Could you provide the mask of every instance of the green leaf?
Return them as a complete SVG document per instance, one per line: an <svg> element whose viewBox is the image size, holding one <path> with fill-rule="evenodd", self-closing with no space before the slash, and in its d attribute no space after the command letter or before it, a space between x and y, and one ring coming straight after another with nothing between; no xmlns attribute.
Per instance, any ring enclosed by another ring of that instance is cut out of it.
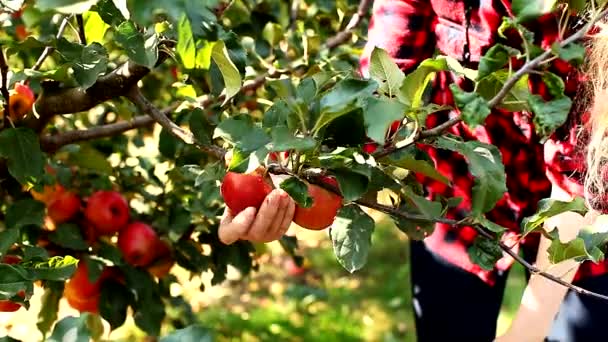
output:
<svg viewBox="0 0 608 342"><path fill-rule="evenodd" d="M288 118L292 111L284 100L280 100L276 102L266 111L262 120L264 128L270 128L270 129L281 126L286 126Z"/></svg>
<svg viewBox="0 0 608 342"><path fill-rule="evenodd" d="M489 220L485 217L478 217L476 219L479 224L485 228L495 233L502 233L506 231L507 229Z"/></svg>
<svg viewBox="0 0 608 342"><path fill-rule="evenodd" d="M573 63L575 65L582 65L584 62L586 54L586 49L582 44L576 43L572 43L567 45L563 47L557 42L552 45L552 49L559 57L561 59L565 61Z"/></svg>
<svg viewBox="0 0 608 342"><path fill-rule="evenodd" d="M10 174L22 184L25 184L31 181L36 182L44 173L44 166L45 162L44 157L40 148L38 137L33 131L27 128L9 128L0 132L0 157L5 157L8 161L8 169Z"/></svg>
<svg viewBox="0 0 608 342"><path fill-rule="evenodd" d="M271 132L272 138L271 143L267 146L269 151L287 151L291 150L300 151L308 151L314 149L316 145L316 141L310 137L298 137L293 135L286 126L279 126L272 129Z"/></svg>
<svg viewBox="0 0 608 342"><path fill-rule="evenodd" d="M506 176L504 167L499 150L495 146L475 141L464 142L443 136L437 139L435 143L438 148L444 149L456 152L464 156L467 160L471 174L475 177L475 184L472 190L472 212L473 216L478 216L491 210L504 195L507 190L506 185Z"/></svg>
<svg viewBox="0 0 608 342"><path fill-rule="evenodd" d="M437 71L449 70L447 60L444 58L439 58L437 59L427 59L420 63L416 70L406 76L402 84L397 98L410 107L415 108L421 106L423 103L422 97L425 90Z"/></svg>
<svg viewBox="0 0 608 342"><path fill-rule="evenodd" d="M106 281L102 288L99 303L99 314L110 324L111 330L115 330L123 325L127 316L127 310L129 306L134 300L134 299L130 291L123 285L115 281Z"/></svg>
<svg viewBox="0 0 608 342"><path fill-rule="evenodd" d="M393 122L403 119L407 106L395 99L379 99L374 97L370 97L366 99L363 113L367 136L379 144L384 144L385 142L387 133Z"/></svg>
<svg viewBox="0 0 608 342"><path fill-rule="evenodd" d="M21 238L20 229L16 228L8 229L0 232L0 255L5 255L8 250L16 243L20 241Z"/></svg>
<svg viewBox="0 0 608 342"><path fill-rule="evenodd" d="M368 215L358 206L353 204L341 208L330 230L330 234L333 246L334 252L339 262L348 272L352 273L360 269L366 264L371 244L371 239L375 224L373 219Z"/></svg>
<svg viewBox="0 0 608 342"><path fill-rule="evenodd" d="M34 280L28 272L20 265L0 264L0 299L9 299L14 296L16 296L18 292L25 291L30 294L33 290L33 286L32 281Z"/></svg>
<svg viewBox="0 0 608 342"><path fill-rule="evenodd" d="M242 81L241 76L239 71L230 58L225 43L222 41L216 41L213 47L211 55L212 59L218 67L224 79L225 93L225 98L222 105L226 104L230 99L240 91Z"/></svg>
<svg viewBox="0 0 608 342"><path fill-rule="evenodd" d="M93 9L97 12L103 21L110 26L114 27L119 26L123 22L127 20L129 15L128 11L126 8L126 0L100 0L97 4Z"/></svg>
<svg viewBox="0 0 608 342"><path fill-rule="evenodd" d="M189 121L189 126L197 141L202 144L210 144L213 131L213 128L205 112L201 108L197 108L192 111Z"/></svg>
<svg viewBox="0 0 608 342"><path fill-rule="evenodd" d="M45 208L44 204L32 199L24 199L14 202L7 210L5 223L7 228L12 229L16 229L32 225L39 227L43 225L45 213Z"/></svg>
<svg viewBox="0 0 608 342"><path fill-rule="evenodd" d="M450 185L449 179L442 174L429 162L425 160L416 159L414 156L408 154L408 155L399 156L398 159L393 158L385 159L388 164L402 168L413 172L418 173L447 185Z"/></svg>
<svg viewBox="0 0 608 342"><path fill-rule="evenodd" d="M84 13L83 17L84 21L84 25L85 35L88 42L95 43L103 44L103 39L106 33L110 26L103 21L98 12L89 11Z"/></svg>
<svg viewBox="0 0 608 342"><path fill-rule="evenodd" d="M491 112L488 102L478 93L474 92L465 92L456 84L451 84L450 88L454 97L454 101L461 113L461 116L464 122L471 128L475 128L480 125L482 125L487 117Z"/></svg>
<svg viewBox="0 0 608 342"><path fill-rule="evenodd" d="M79 225L68 223L59 225L55 231L49 235L49 240L59 246L69 249L77 251L85 251L89 248L88 244L83 238Z"/></svg>
<svg viewBox="0 0 608 342"><path fill-rule="evenodd" d="M74 72L74 77L80 86L87 89L95 83L100 75L104 74L107 68L108 60L107 52L103 46L98 43L93 43L87 46L83 46L79 44L70 42L63 37L57 42L57 50L62 57L72 68Z"/></svg>
<svg viewBox="0 0 608 342"><path fill-rule="evenodd" d="M214 133L214 138L221 138L231 143L243 152L252 152L262 147L271 141L270 137L265 133L263 129L253 122L251 116L247 115L238 115L222 121L217 127Z"/></svg>
<svg viewBox="0 0 608 342"><path fill-rule="evenodd" d="M442 206L440 202L431 201L424 197L416 194L408 188L403 188L403 191L408 200L412 203L420 214L425 217L431 219L437 218L441 216Z"/></svg>
<svg viewBox="0 0 608 342"><path fill-rule="evenodd" d="M550 218L569 211L585 216L588 210L585 201L582 197L577 197L569 202L555 200L553 199L543 199L539 202L537 211L534 215L524 218L521 224L523 236L541 229L546 221Z"/></svg>
<svg viewBox="0 0 608 342"><path fill-rule="evenodd" d="M345 201L354 201L362 197L368 190L370 179L370 175L347 168L333 169L332 172L338 182L343 197Z"/></svg>
<svg viewBox="0 0 608 342"><path fill-rule="evenodd" d="M89 9L92 5L96 4L98 0L39 0L35 2L36 7L41 10L44 11L50 10L66 14L79 14L83 13Z"/></svg>
<svg viewBox="0 0 608 342"><path fill-rule="evenodd" d="M55 256L43 262L32 262L24 263L23 266L33 275L35 279L57 281L64 281L72 277L76 269L78 262L78 260L70 256Z"/></svg>
<svg viewBox="0 0 608 342"><path fill-rule="evenodd" d="M313 203L313 198L309 195L308 190L307 184L295 177L291 177L281 182L280 188L287 192L298 205L305 208L310 208Z"/></svg>
<svg viewBox="0 0 608 342"><path fill-rule="evenodd" d="M426 221L404 219L404 218L396 216L391 216L396 225L399 230L406 234L409 239L419 241L423 240L432 234L435 228L435 223ZM409 209L407 208L401 208L400 212Z"/></svg>
<svg viewBox="0 0 608 342"><path fill-rule="evenodd" d="M376 81L380 86L378 90L390 97L396 96L405 78L404 74L385 50L375 47L371 54L369 69L370 77Z"/></svg>
<svg viewBox="0 0 608 342"><path fill-rule="evenodd" d="M544 72L542 76L543 83L547 86L550 95L555 98L560 98L564 96L565 86L564 80L556 74L549 72Z"/></svg>
<svg viewBox="0 0 608 342"><path fill-rule="evenodd" d="M196 55L196 48L190 22L186 14L183 13L179 21L177 29L178 33L178 40L176 50L184 68L188 69L192 69L195 67Z"/></svg>
<svg viewBox="0 0 608 342"><path fill-rule="evenodd" d="M63 282L47 283L46 287L41 299L41 309L38 315L37 325L38 329L42 334L44 339L55 322L57 321L59 308L59 303L63 294Z"/></svg>
<svg viewBox="0 0 608 342"><path fill-rule="evenodd" d="M87 313L82 313L80 317L68 316L60 320L55 326L51 335L47 341L50 342L89 342L91 339L91 333L88 326L88 317L91 315Z"/></svg>
<svg viewBox="0 0 608 342"><path fill-rule="evenodd" d="M531 21L551 12L552 12L557 2L556 0L513 0L511 4L511 8L515 16L518 23L522 23Z"/></svg>
<svg viewBox="0 0 608 342"><path fill-rule="evenodd" d="M138 31L135 25L132 21L125 21L118 26L114 37L115 41L125 50L129 58L136 63L147 67L151 69L156 64L158 57L157 47L154 40L155 35L150 38L146 39L143 34Z"/></svg>
<svg viewBox="0 0 608 342"><path fill-rule="evenodd" d="M316 132L330 123L339 117L347 113L355 107L357 102L362 98L368 98L377 88L377 82L370 80L361 80L348 78L339 82L332 89L322 96L320 104L321 114L314 126L313 132Z"/></svg>
<svg viewBox="0 0 608 342"><path fill-rule="evenodd" d="M128 287L135 291L135 302L133 306L134 313L133 317L137 326L149 335L159 336L162 321L165 316L165 309L158 290L158 286L149 273L144 270L127 267L123 268Z"/></svg>
<svg viewBox="0 0 608 342"><path fill-rule="evenodd" d="M480 80L488 76L494 72L500 70L508 64L511 57L519 55L520 51L518 50L502 44L496 44L489 49L484 55L479 62L477 79Z"/></svg>
<svg viewBox="0 0 608 342"><path fill-rule="evenodd" d="M87 144L80 144L78 148L74 153L70 153L69 160L72 165L76 166L93 171L96 171L102 174L109 175L113 173L113 167L104 155L96 149Z"/></svg>
<svg viewBox="0 0 608 342"><path fill-rule="evenodd" d="M498 246L498 241L490 240L484 237L478 236L475 240L473 245L468 248L468 254L472 262L478 265L485 270L490 270L494 269L495 265L502 257L502 251L499 245Z"/></svg>
<svg viewBox="0 0 608 342"><path fill-rule="evenodd" d="M528 99L528 103L534 114L533 121L535 128L537 134L544 140L550 136L554 131L565 123L567 119L572 106L572 100L566 96L546 102L538 95L533 95Z"/></svg>
<svg viewBox="0 0 608 342"><path fill-rule="evenodd" d="M210 342L214 341L212 332L208 329L200 325L192 325L185 328L176 330L165 336L160 339L160 342Z"/></svg>
<svg viewBox="0 0 608 342"><path fill-rule="evenodd" d="M497 108L511 112L516 111L530 111L527 101L531 95L528 83L529 78L526 74L516 82L516 83L501 102L495 107ZM492 73L479 81L477 87L477 92L484 98L489 101L498 94L512 74L507 70L499 70Z"/></svg>
<svg viewBox="0 0 608 342"><path fill-rule="evenodd" d="M82 87L86 89L93 85L97 80L98 77L105 73L108 61L108 57L105 48L98 43L92 43L84 48L80 59L76 60L72 67L74 72L74 76L76 80Z"/></svg>

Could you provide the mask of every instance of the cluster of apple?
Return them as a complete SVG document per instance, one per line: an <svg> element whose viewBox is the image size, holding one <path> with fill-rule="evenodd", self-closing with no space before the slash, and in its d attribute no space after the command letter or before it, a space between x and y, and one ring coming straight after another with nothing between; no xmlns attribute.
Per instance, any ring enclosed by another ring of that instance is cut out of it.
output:
<svg viewBox="0 0 608 342"><path fill-rule="evenodd" d="M152 227L145 223L138 221L130 222L130 209L127 201L119 192L102 190L94 192L84 203L76 193L66 189L60 183L53 186L45 186L44 191L40 193L32 192L32 197L46 204L47 212L47 219L46 228L50 230L56 229L57 225L68 222L78 223L87 242L93 247L100 237L110 241L112 237L117 236L116 245L121 252L124 260L132 266L144 268L154 276L162 278L169 272L174 262L169 244L160 238ZM114 266L106 266L98 279L94 282L90 281L86 262L81 260L74 275L65 285L64 296L72 307L81 311L96 312L103 282L110 279L122 282L123 279L118 268Z"/></svg>
<svg viewBox="0 0 608 342"><path fill-rule="evenodd" d="M265 177L266 169L261 166L252 172L248 173L244 173L228 172L223 179L221 186L221 193L226 205L235 215L249 207L253 207L259 209L265 198L274 188L272 182ZM328 227L333 223L338 211L342 206L342 197L319 186L314 184L307 184L309 194L313 200L312 206L307 208L297 205L294 215L293 222L303 228L313 230L322 230ZM337 189L338 185L335 179L330 177L323 177L323 181Z"/></svg>
<svg viewBox="0 0 608 342"><path fill-rule="evenodd" d="M10 119L15 122L23 118L26 114L30 112L35 101L35 97L33 92L28 85L20 83L16 83L13 89L10 90L9 104L8 105L10 110L9 111ZM4 118L4 111L3 108L0 112L0 118Z"/></svg>

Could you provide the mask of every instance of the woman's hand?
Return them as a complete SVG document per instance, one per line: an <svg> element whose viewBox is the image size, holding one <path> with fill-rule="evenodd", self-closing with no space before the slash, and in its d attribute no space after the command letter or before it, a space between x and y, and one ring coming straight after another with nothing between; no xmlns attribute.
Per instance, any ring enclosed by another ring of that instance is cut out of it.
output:
<svg viewBox="0 0 608 342"><path fill-rule="evenodd" d="M250 207L235 215L227 207L221 221L218 234L220 239L223 243L228 245L240 240L245 240L263 243L274 241L280 239L287 231L292 221L295 210L295 203L285 191L278 189L274 189L266 198L256 214L256 208Z"/></svg>

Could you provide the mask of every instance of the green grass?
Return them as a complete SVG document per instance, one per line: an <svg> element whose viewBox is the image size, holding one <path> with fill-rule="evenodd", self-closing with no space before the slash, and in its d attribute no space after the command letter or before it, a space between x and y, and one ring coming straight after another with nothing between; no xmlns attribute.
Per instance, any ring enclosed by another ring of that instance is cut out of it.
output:
<svg viewBox="0 0 608 342"><path fill-rule="evenodd" d="M411 298L409 281L408 242L390 223L383 223L377 226L368 263L364 269L351 275L342 269L335 259L327 235L315 235L318 246L302 248L302 253L309 259L312 269L305 277L288 277L282 267L280 258L275 258L263 266L259 272L232 285L231 294L220 302L205 308L198 315L202 323L216 330L218 341L415 341L415 328L410 302ZM518 306L524 283L524 274L520 266L511 270L499 323L499 332L506 328ZM311 241L300 241L304 245Z"/></svg>

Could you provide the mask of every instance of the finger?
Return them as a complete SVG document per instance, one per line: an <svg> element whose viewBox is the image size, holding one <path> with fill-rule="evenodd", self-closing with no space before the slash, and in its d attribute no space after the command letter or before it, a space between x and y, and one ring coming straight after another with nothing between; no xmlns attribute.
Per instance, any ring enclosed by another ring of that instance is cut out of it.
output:
<svg viewBox="0 0 608 342"><path fill-rule="evenodd" d="M234 219L234 215L230 208L226 206L221 218L220 222L220 226L221 225L229 224Z"/></svg>
<svg viewBox="0 0 608 342"><path fill-rule="evenodd" d="M251 207L244 210L235 216L230 222L226 222L220 225L218 233L220 241L225 244L229 245L246 236L254 220L256 212L256 208Z"/></svg>
<svg viewBox="0 0 608 342"><path fill-rule="evenodd" d="M282 218L278 222L277 229L274 234L274 239L279 239L286 234L288 230L291 225L295 211L296 206L295 202L289 196L287 206L283 212Z"/></svg>
<svg viewBox="0 0 608 342"><path fill-rule="evenodd" d="M275 218L271 225L268 229L268 235L269 239L274 240L281 236L280 234L282 229L281 225L286 212L290 203L291 199L286 192L281 193L280 203L276 213Z"/></svg>
<svg viewBox="0 0 608 342"><path fill-rule="evenodd" d="M266 198L261 206L255 219L246 237L247 240L258 242L265 242L268 238L268 233L273 221L275 220L278 212L277 208L279 207L281 200L281 190L273 190Z"/></svg>

